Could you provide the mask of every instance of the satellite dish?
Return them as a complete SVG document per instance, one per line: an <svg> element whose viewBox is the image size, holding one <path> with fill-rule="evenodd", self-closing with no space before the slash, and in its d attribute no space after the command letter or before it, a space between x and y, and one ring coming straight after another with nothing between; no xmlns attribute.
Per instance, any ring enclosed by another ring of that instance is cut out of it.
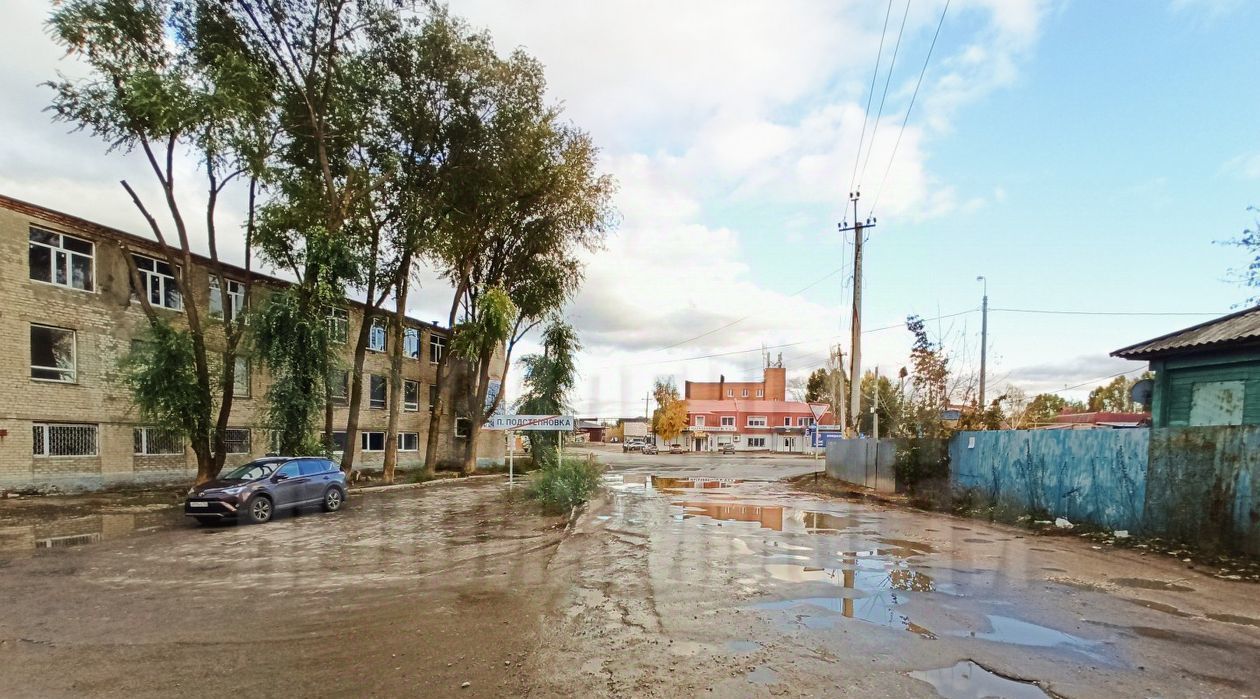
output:
<svg viewBox="0 0 1260 699"><path fill-rule="evenodd" d="M1134 383L1130 390L1130 396L1134 403L1138 403L1148 408L1151 406L1153 393L1154 383L1153 379L1142 379Z"/></svg>

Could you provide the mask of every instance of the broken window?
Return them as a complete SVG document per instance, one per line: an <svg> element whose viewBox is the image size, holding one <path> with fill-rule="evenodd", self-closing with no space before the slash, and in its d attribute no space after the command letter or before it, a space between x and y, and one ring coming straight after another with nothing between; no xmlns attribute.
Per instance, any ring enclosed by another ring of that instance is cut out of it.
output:
<svg viewBox="0 0 1260 699"><path fill-rule="evenodd" d="M150 303L155 306L176 310L182 309L182 301L176 281L175 274L171 267L165 262L133 253L133 258L139 270L142 285Z"/></svg>
<svg viewBox="0 0 1260 699"><path fill-rule="evenodd" d="M410 412L418 411L419 407L418 401L419 385L418 381L404 380L404 389L403 402L404 410Z"/></svg>
<svg viewBox="0 0 1260 699"><path fill-rule="evenodd" d="M386 350L386 327L384 321L377 319L373 319L370 331L368 349L372 351L383 352Z"/></svg>
<svg viewBox="0 0 1260 699"><path fill-rule="evenodd" d="M90 291L94 290L94 244L88 241L31 226L28 243L29 279L75 289Z"/></svg>
<svg viewBox="0 0 1260 699"><path fill-rule="evenodd" d="M404 356L413 359L418 359L420 352L420 335L419 330L412 328L407 328L404 332Z"/></svg>
<svg viewBox="0 0 1260 699"><path fill-rule="evenodd" d="M370 375L369 407L372 409L385 409L387 401L387 381L385 376L381 375Z"/></svg>
<svg viewBox="0 0 1260 699"><path fill-rule="evenodd" d="M47 326L31 324L30 332L31 378L39 380L73 383L77 380L76 336L75 331Z"/></svg>

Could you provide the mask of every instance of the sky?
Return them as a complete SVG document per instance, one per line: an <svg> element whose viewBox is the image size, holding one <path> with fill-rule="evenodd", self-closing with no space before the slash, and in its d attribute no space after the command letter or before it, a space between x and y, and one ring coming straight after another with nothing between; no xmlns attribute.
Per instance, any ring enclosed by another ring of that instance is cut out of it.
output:
<svg viewBox="0 0 1260 699"><path fill-rule="evenodd" d="M747 380L761 375L762 347L796 379L819 366L837 342L848 355L853 243L836 226L854 218L848 194L859 189L859 218L876 217L864 245L862 367L892 374L908 362L907 314L924 316L962 374L977 370L984 275L989 296L989 397L1009 386L1081 399L1104 378L1144 366L1108 357L1109 351L1232 311L1250 296L1229 274L1248 261L1242 249L1220 244L1256 222L1248 207L1260 204L1260 75L1253 60L1260 5L1239 0L1123 1L951 0L942 22L943 0L847 2L657 2L453 0L451 11L492 34L500 51L523 48L545 64L550 96L601 148L600 169L616 178L618 224L587 264L585 284L564 313L584 342L574 409L583 416L640 416L653 380ZM157 196L139 161L48 119L46 79L83 72L49 40L43 25L51 5L35 0L11 0L0 33L0 192L140 234L146 226L117 182L125 178ZM421 319L443 318L452 292L429 274L408 309ZM201 189L191 162L182 164L183 199L196 203ZM518 391L519 369L513 366L508 395Z"/></svg>

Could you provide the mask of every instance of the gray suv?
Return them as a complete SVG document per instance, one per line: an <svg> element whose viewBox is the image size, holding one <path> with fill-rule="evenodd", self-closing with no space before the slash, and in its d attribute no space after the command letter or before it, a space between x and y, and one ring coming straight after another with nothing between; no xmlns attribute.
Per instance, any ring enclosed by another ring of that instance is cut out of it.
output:
<svg viewBox="0 0 1260 699"><path fill-rule="evenodd" d="M277 512L317 504L326 512L337 512L345 502L347 493L345 476L331 460L317 457L269 457L253 461L221 474L217 479L195 486L189 490L183 512L203 525L227 519L235 519L253 523L268 522Z"/></svg>

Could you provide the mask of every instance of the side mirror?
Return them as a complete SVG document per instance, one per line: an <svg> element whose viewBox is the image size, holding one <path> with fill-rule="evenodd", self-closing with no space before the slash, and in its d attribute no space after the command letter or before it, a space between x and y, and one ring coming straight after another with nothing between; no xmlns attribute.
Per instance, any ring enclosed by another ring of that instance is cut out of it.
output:
<svg viewBox="0 0 1260 699"><path fill-rule="evenodd" d="M273 482L277 482L285 480L289 478L288 474L282 473L277 473L273 475L272 480Z"/></svg>

